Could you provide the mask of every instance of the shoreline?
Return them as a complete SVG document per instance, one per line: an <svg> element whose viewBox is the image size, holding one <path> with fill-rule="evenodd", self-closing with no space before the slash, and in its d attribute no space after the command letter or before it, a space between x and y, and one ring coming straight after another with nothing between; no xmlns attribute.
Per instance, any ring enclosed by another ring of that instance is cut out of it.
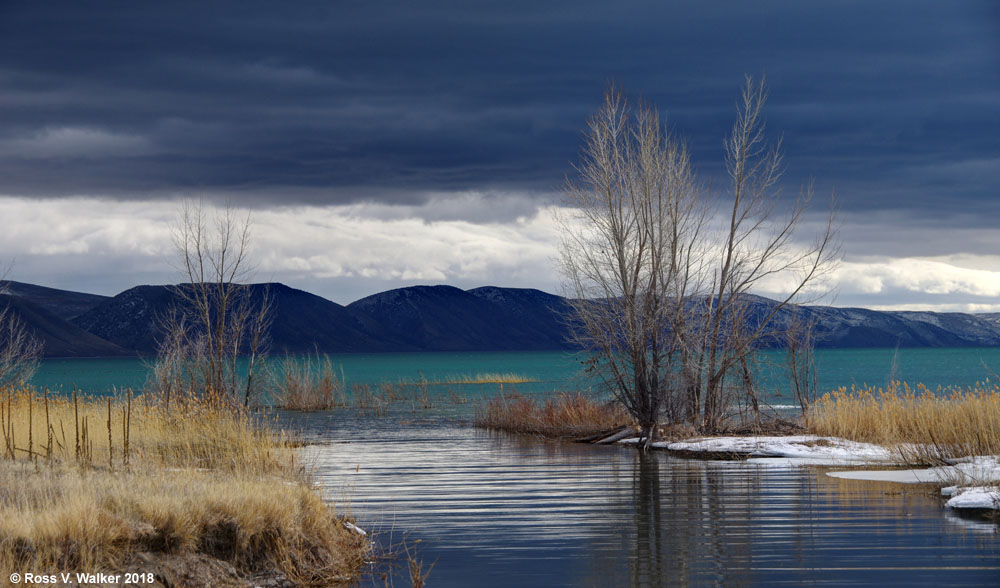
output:
<svg viewBox="0 0 1000 588"><path fill-rule="evenodd" d="M828 471L824 475L844 479L890 482L904 484L927 484L937 486L946 499L945 508L968 511L1000 511L1000 456L966 456L938 466L915 467L904 459L901 454L881 445L857 442L835 437L815 435L790 435L730 436L700 436L678 441L664 441L651 443L650 448L681 458L703 460L737 460L769 466L796 467L810 466L847 467L856 469ZM641 440L636 436L615 441L621 446L638 446Z"/></svg>
<svg viewBox="0 0 1000 588"><path fill-rule="evenodd" d="M25 577L60 573L149 574L127 585L265 587L345 585L357 580L371 549L370 538L324 498L295 453L296 443L272 423L210 401L179 399L169 407L135 396L115 399L40 396L30 388L3 393L0 456L0 512L0 566ZM7 585L12 576L0 579L0 585Z"/></svg>

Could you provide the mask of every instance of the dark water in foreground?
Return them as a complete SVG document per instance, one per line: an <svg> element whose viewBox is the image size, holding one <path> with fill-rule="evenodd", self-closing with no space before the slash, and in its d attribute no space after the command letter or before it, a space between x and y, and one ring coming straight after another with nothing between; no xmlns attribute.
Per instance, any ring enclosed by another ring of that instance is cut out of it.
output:
<svg viewBox="0 0 1000 588"><path fill-rule="evenodd" d="M347 507L364 527L376 529L380 543L405 541L429 564L434 564L428 584L436 588L476 586L835 586L880 585L905 586L1000 586L1000 536L995 525L960 518L944 510L933 490L921 487L832 479L816 468L788 468L745 463L684 460L657 453L645 457L628 448L584 446L492 434L441 418L399 417L372 419L350 412L282 415L284 420L304 429L309 437L321 443L303 450L330 498ZM409 586L409 579L399 570L394 585ZM361 585L384 585L382 578L367 577Z"/></svg>

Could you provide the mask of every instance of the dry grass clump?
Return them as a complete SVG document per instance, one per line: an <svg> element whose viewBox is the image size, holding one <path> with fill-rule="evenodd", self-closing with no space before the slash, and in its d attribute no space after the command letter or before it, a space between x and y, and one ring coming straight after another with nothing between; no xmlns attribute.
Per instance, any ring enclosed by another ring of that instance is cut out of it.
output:
<svg viewBox="0 0 1000 588"><path fill-rule="evenodd" d="M172 553L201 552L226 561L245 572L279 569L299 584L318 585L329 579L349 581L362 562L357 560L364 549L362 537L340 526L320 497L305 483L265 476L220 476L216 473L193 470L160 470L149 472L84 473L73 467L40 468L37 473L29 463L0 463L0 485L9 494L0 507L0 566L8 570L84 570L115 569L136 552L151 551Z"/></svg>
<svg viewBox="0 0 1000 588"><path fill-rule="evenodd" d="M243 472L279 473L288 468L288 463L279 459L280 450L288 444L284 434L263 426L259 419L239 410L194 399L176 399L168 409L141 396L134 398L130 392L115 398L64 397L38 393L31 388L0 391L0 431L3 437L0 456L10 460L26 460L43 465L73 463L86 467L101 467L113 470L131 467L138 469L172 467L186 468L191 467Z"/></svg>
<svg viewBox="0 0 1000 588"><path fill-rule="evenodd" d="M217 405L193 402L173 402L169 411L142 398L96 399L49 398L24 389L1 391L3 444L0 448L0 569L43 572L122 569L137 553L203 554L229 562L243 575L277 569L298 585L327 585L332 580L348 581L357 576L367 547L363 538L344 526L316 492L298 464L287 439L252 416Z"/></svg>
<svg viewBox="0 0 1000 588"><path fill-rule="evenodd" d="M436 384L514 384L537 382L538 380L522 375L514 373L478 373L474 375L467 375L449 376L442 382L433 382Z"/></svg>
<svg viewBox="0 0 1000 588"><path fill-rule="evenodd" d="M560 393L541 404L533 398L514 393L493 398L476 410L474 422L477 427L520 433L534 434L549 437L581 437L601 432L618 429L632 422L625 411L617 403L599 402L581 394Z"/></svg>
<svg viewBox="0 0 1000 588"><path fill-rule="evenodd" d="M824 396L809 409L808 426L815 434L835 436L858 441L875 443L898 448L910 461L933 462L973 455L1000 455L1000 387L988 383L980 384L965 390L930 390L920 384L914 390L904 383L894 382L885 389L868 386L848 392L845 388Z"/></svg>
<svg viewBox="0 0 1000 588"><path fill-rule="evenodd" d="M301 358L286 356L279 364L272 378L275 404L283 409L308 411L317 410L326 410L346 407L347 403L343 375L339 379L334 371L332 362L328 356L316 354L315 358L308 356Z"/></svg>

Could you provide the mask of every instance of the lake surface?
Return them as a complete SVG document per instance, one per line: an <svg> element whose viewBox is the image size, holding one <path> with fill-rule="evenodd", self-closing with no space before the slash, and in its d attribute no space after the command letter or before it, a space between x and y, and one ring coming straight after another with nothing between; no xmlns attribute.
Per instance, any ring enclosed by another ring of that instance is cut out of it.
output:
<svg viewBox="0 0 1000 588"><path fill-rule="evenodd" d="M503 586L546 587L561 586L994 586L1000 584L1000 539L996 525L961 518L943 509L935 488L832 479L818 469L679 459L658 452L645 456L630 448L581 445L484 432L433 414L371 418L350 410L326 413L285 413L281 419L320 444L302 450L328 497L356 517L363 527L374 530L379 543L406 544L432 567L430 587ZM383 586L377 570L360 584ZM395 585L410 585L404 571L396 570Z"/></svg>
<svg viewBox="0 0 1000 588"><path fill-rule="evenodd" d="M333 363L343 374L348 385L426 381L439 382L486 373L512 373L530 378L532 382L506 386L506 391L515 390L526 394L547 393L556 390L586 390L599 388L598 383L582 374L581 355L563 352L467 352L459 353L331 354ZM884 386L891 376L912 384L923 383L929 387L970 386L1000 371L1000 348L947 348L939 349L856 349L817 350L817 361L820 393L845 386L870 384ZM143 389L149 372L148 362L137 358L109 358L105 359L45 359L31 383L39 387L69 391L74 384L87 393L103 394L115 389ZM761 354L760 374L765 397L774 405L794 405L787 384L781 351L768 351ZM450 391L477 398L498 393L497 384L469 385L440 384L430 387L433 394L446 397Z"/></svg>
<svg viewBox="0 0 1000 588"><path fill-rule="evenodd" d="M381 418L362 414L355 408L319 413L279 413L280 422L316 443L301 450L328 498L355 517L384 546L405 544L432 568L429 584L435 588L477 586L888 586L1000 586L1000 537L995 524L961 518L943 509L936 489L829 478L822 469L765 466L742 462L684 460L657 453L644 456L629 448L570 444L484 432L468 425L476 401L500 392L498 384L462 385L446 382L485 373L515 373L534 381L503 388L530 394L589 389L595 384L580 375L580 358L570 353L436 353L333 356L349 385L424 381L433 400L429 408L400 401ZM884 385L890 377L933 386L968 386L985 379L1000 363L1000 349L819 350L820 391L866 384ZM141 388L149 368L137 359L44 360L33 384L68 391L73 383L89 393L102 394L113 388ZM793 404L783 381L779 353L766 353L762 377L772 406ZM360 584L385 586L378 566ZM389 570L394 585L410 585L404 569Z"/></svg>

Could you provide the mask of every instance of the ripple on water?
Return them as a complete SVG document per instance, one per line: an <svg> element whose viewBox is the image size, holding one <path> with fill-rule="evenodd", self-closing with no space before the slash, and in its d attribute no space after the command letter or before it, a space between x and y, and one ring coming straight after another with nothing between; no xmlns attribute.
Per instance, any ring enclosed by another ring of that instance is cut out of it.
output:
<svg viewBox="0 0 1000 588"><path fill-rule="evenodd" d="M360 523L398 541L404 534L418 544L424 561L435 562L430 581L432 586L802 586L825 585L990 586L1000 584L1000 539L994 526L968 522L942 510L939 499L925 488L831 479L815 469L768 467L745 463L683 460L656 453L645 457L631 449L550 442L487 433L448 421L406 422L399 419L367 419L345 412L288 416L311 437L333 442L306 447L301 451L332 500L344 501Z"/></svg>

